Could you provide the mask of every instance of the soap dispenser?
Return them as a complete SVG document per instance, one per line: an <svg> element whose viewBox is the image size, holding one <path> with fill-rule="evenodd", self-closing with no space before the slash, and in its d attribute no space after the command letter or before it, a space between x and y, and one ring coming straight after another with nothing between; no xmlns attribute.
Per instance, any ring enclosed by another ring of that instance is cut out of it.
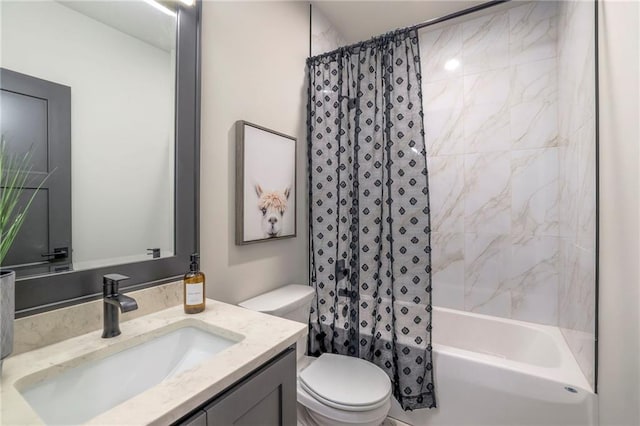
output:
<svg viewBox="0 0 640 426"><path fill-rule="evenodd" d="M204 311L206 302L205 295L205 275L199 271L199 255L195 253L190 256L190 271L184 275L184 312L188 314L195 314Z"/></svg>

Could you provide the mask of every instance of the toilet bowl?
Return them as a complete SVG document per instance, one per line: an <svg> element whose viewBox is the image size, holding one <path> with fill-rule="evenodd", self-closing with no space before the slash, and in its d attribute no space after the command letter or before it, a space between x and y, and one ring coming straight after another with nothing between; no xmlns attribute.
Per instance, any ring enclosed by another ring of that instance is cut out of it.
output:
<svg viewBox="0 0 640 426"><path fill-rule="evenodd" d="M377 426L383 422L390 409L391 385L386 373L373 364L363 360L342 355L332 354L323 354L318 359L307 357L300 363L303 367L299 368L297 384L297 398L298 402L306 412L313 425L331 426L346 425ZM306 426L304 421L298 423Z"/></svg>
<svg viewBox="0 0 640 426"><path fill-rule="evenodd" d="M298 341L298 376L297 380L298 422L299 426L379 426L385 419L391 407L391 383L385 372L370 362L356 358L335 354L323 354L317 358L305 356L306 336ZM288 285L238 304L242 307L304 323L308 321L311 304L314 293L312 287L300 285Z"/></svg>

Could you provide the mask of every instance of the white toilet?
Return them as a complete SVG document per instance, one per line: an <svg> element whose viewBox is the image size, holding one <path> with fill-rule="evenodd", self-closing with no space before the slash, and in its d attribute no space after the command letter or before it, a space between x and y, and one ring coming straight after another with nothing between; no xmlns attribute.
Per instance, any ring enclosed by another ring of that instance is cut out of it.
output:
<svg viewBox="0 0 640 426"><path fill-rule="evenodd" d="M305 425L309 423L323 426L344 425L377 426L384 421L390 409L391 401L391 383L385 372L370 362L356 358L334 354L324 354L317 358L305 356L306 335L297 342L298 350L298 372L297 399L299 406L299 424ZM303 285L288 285L243 302L238 305L249 309L304 323L307 323L314 293L313 288Z"/></svg>

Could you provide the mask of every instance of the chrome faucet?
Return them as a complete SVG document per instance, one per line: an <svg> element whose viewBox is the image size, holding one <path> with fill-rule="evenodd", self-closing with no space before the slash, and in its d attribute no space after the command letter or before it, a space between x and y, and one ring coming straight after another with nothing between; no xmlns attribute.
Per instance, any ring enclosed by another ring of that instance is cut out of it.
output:
<svg viewBox="0 0 640 426"><path fill-rule="evenodd" d="M102 338L109 338L117 336L121 334L119 323L119 310L124 313L138 309L137 302L132 298L119 293L119 283L130 278L119 274L108 274L103 277L103 331Z"/></svg>

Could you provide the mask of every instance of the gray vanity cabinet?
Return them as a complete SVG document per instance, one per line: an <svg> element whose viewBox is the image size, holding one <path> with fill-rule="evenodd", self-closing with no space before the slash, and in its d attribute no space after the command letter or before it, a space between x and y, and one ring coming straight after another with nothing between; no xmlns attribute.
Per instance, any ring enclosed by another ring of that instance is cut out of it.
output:
<svg viewBox="0 0 640 426"><path fill-rule="evenodd" d="M207 421L206 412L203 410L198 410L198 412L192 415L178 424L180 426L207 426Z"/></svg>
<svg viewBox="0 0 640 426"><path fill-rule="evenodd" d="M296 405L296 353L295 348L290 348L262 366L208 402L177 424L181 426L227 426L231 425L246 426L262 425L275 426L295 426L297 422Z"/></svg>

